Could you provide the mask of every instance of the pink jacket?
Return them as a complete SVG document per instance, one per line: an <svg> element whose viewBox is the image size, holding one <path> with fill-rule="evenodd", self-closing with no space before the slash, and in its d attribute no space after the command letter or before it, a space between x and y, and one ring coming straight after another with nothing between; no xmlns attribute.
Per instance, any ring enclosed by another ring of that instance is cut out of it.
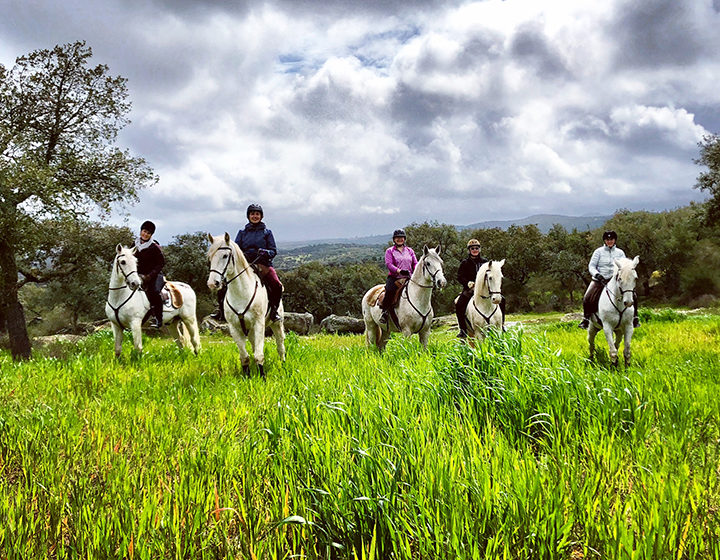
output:
<svg viewBox="0 0 720 560"><path fill-rule="evenodd" d="M417 263L417 259L413 250L409 247L405 246L402 251L398 251L394 244L385 251L385 263L388 269L390 276L399 278L400 276L399 270L407 270L412 274Z"/></svg>

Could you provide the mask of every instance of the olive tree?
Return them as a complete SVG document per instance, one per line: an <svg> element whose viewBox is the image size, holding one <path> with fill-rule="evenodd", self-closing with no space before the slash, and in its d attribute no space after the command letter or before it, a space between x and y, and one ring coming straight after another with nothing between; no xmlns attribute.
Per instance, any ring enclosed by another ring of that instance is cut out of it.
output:
<svg viewBox="0 0 720 560"><path fill-rule="evenodd" d="M79 41L32 52L16 59L15 66L9 70L0 64L0 321L6 324L13 358L18 359L30 357L30 345L19 295L17 256L33 243L33 229L38 222L49 217L80 217L95 209L106 214L114 204L136 202L139 188L152 185L157 179L152 170L142 158L132 156L115 145L118 132L127 125L130 106L125 78L110 75L107 65L90 66L92 49Z"/></svg>

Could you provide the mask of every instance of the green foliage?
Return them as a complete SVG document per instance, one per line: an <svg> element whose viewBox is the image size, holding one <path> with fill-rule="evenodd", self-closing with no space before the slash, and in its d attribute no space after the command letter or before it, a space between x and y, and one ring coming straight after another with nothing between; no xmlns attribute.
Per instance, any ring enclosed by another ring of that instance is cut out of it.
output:
<svg viewBox="0 0 720 560"><path fill-rule="evenodd" d="M212 311L215 304L215 297L207 287L207 280L209 272L207 253L209 244L206 233L200 231L190 234L182 234L174 236L172 241L163 248L165 260L164 276L169 280L181 281L190 285L195 292L198 302L197 307L198 315L202 316Z"/></svg>
<svg viewBox="0 0 720 560"><path fill-rule="evenodd" d="M694 162L707 167L706 171L701 172L697 179L695 187L706 192L710 195L710 199L705 203L705 224L718 230L720 222L720 136L712 134L704 137L702 142L698 143L700 150L700 157Z"/></svg>
<svg viewBox="0 0 720 560"><path fill-rule="evenodd" d="M0 71L0 231L0 319L7 321L13 355L19 358L29 358L30 349L17 292L18 273L16 259L34 246L37 240L33 234L41 221L49 218L74 220L94 208L107 213L113 205L136 201L139 188L154 184L157 179L146 162L115 146L116 135L128 122L127 115L130 109L126 79L109 75L107 65L88 66L93 52L82 40L48 49L37 50L17 58L14 68Z"/></svg>
<svg viewBox="0 0 720 560"><path fill-rule="evenodd" d="M288 362L280 364L272 344L267 351L268 379L242 377L234 343L218 336L198 358L157 337L146 341L142 359L114 361L111 332L100 332L77 344L58 345L31 363L16 364L0 352L0 519L0 549L7 558L85 557L170 558L502 558L717 558L720 552L719 418L720 319L710 316L643 326L641 339L634 344L635 367L620 371L587 362L584 331L549 328L535 335L514 332L491 337L474 349L445 336L434 336L426 353L416 341L393 336L384 355L365 349L361 336L288 337Z"/></svg>

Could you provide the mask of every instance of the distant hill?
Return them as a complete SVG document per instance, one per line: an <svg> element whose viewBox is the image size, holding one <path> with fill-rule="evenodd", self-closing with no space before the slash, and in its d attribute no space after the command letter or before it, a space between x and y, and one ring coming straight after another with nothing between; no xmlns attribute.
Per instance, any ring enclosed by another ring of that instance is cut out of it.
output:
<svg viewBox="0 0 720 560"><path fill-rule="evenodd" d="M604 223L613 216L595 216L579 217L559 215L543 214L539 214L516 220L494 221L487 221L458 227L459 230L470 229L486 229L499 228L505 230L513 225L520 226L535 224L543 233L547 233L555 224L560 224L568 231L575 229L579 231L586 231L602 227Z"/></svg>
<svg viewBox="0 0 720 560"><path fill-rule="evenodd" d="M273 262L278 269L290 270L308 262L320 262L327 265L356 263L373 261L382 262L382 250L390 244L391 232L388 233L354 238L333 238L294 242L282 242L278 244L280 252ZM611 216L590 216L582 217L558 215L540 214L516 220L488 221L456 227L460 231L471 229L486 229L499 228L505 230L513 225L522 226L535 224L543 233L547 233L554 224L560 224L567 230L586 231L602 227Z"/></svg>
<svg viewBox="0 0 720 560"><path fill-rule="evenodd" d="M512 225L521 226L525 225L536 224L543 233L547 233L554 224L559 224L569 231L573 230L584 231L595 229L600 227L613 216L589 216L583 217L543 214L539 214L516 220L488 221L454 227L460 231L468 229L484 229L499 228L506 230ZM284 251L300 248L305 248L322 245L335 245L368 246L389 245L391 237L391 232L382 234L350 238L330 238L305 241L287 242L279 243L279 247Z"/></svg>

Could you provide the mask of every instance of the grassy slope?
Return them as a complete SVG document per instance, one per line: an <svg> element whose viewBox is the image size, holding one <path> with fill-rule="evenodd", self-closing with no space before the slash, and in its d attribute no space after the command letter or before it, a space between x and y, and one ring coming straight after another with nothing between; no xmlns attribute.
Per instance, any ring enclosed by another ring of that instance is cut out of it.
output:
<svg viewBox="0 0 720 560"><path fill-rule="evenodd" d="M362 337L288 337L288 362L279 364L272 344L268 350L268 380L242 378L236 371L236 349L225 337L207 337L199 359L178 350L166 340L149 339L142 360L113 361L110 333L99 333L77 346L59 345L31 363L16 365L0 354L0 557L286 558L295 553L311 558L720 558L718 443L720 436L720 317L682 317L668 313L650 316L636 333L633 366L625 372L608 369L606 360L588 365L583 333L570 324L546 323L493 340L474 351L456 343L450 332L434 334L427 354L415 342L393 338L384 357L364 349Z"/></svg>

